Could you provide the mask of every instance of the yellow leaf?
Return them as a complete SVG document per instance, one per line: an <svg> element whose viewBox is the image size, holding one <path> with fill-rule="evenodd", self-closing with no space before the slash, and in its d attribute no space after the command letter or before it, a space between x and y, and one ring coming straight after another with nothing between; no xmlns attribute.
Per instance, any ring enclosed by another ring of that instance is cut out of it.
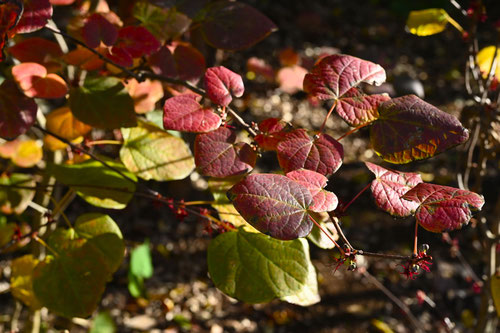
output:
<svg viewBox="0 0 500 333"><path fill-rule="evenodd" d="M53 111L47 115L47 122L46 124L47 130L60 136L68 140L73 140L88 133L92 128L92 127L80 121L74 117L69 107L62 107Z"/></svg>
<svg viewBox="0 0 500 333"><path fill-rule="evenodd" d="M444 9L438 8L432 8L423 10L411 11L407 20L406 24L409 32L418 36L427 36L435 34L442 32L445 28L450 19L449 15L447 13Z"/></svg>
<svg viewBox="0 0 500 333"><path fill-rule="evenodd" d="M479 51L476 57L476 60L484 78L488 77L490 69L492 65L493 59L495 52L495 46L487 46ZM497 62L495 72L496 80L500 80L500 49L497 53Z"/></svg>
<svg viewBox="0 0 500 333"><path fill-rule="evenodd" d="M497 316L500 317L500 275L496 274L491 277L491 292L492 296L497 312Z"/></svg>
<svg viewBox="0 0 500 333"><path fill-rule="evenodd" d="M43 138L44 146L45 148L54 151L66 148L67 144L50 135L45 135L44 140ZM84 137L80 136L71 141L72 143L77 144L81 143L83 140L83 138Z"/></svg>
<svg viewBox="0 0 500 333"><path fill-rule="evenodd" d="M38 163L42 159L43 155L42 149L40 145L34 140L26 140L16 139L16 140L4 143L5 144L0 145L0 157L6 158L10 158L15 165L26 168L32 167Z"/></svg>
<svg viewBox="0 0 500 333"><path fill-rule="evenodd" d="M13 296L21 301L32 309L38 309L42 307L40 303L34 294L33 289L33 271L39 260L35 259L32 255L26 255L12 261L11 268L12 268L11 281L11 292Z"/></svg>

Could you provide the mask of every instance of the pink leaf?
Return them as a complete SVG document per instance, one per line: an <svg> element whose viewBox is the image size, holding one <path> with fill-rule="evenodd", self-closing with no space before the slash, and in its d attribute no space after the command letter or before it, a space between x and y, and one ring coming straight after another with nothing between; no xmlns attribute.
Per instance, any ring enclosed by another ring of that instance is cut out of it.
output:
<svg viewBox="0 0 500 333"><path fill-rule="evenodd" d="M27 97L48 98L59 98L64 97L68 91L67 83L61 77L56 74L47 74L47 71L45 67L37 63L28 62L17 65L12 68L12 73L13 77Z"/></svg>
<svg viewBox="0 0 500 333"><path fill-rule="evenodd" d="M380 65L348 55L332 55L324 58L312 68L311 72L305 76L304 83L304 90L316 97L323 100L337 99L343 95L352 88L363 82L377 85L383 83L386 79L386 75L384 70Z"/></svg>
<svg viewBox="0 0 500 333"><path fill-rule="evenodd" d="M416 173L407 173L386 169L370 162L365 162L368 169L375 174L376 179L372 181L371 190L377 206L383 210L394 216L405 217L414 213L418 206L418 204L414 202L402 199L401 197L407 192L422 181L421 176Z"/></svg>
<svg viewBox="0 0 500 333"><path fill-rule="evenodd" d="M351 126L355 127L376 120L379 116L378 108L379 104L390 99L389 95L366 95L356 88L352 88L339 98L337 102L336 111L339 116Z"/></svg>
<svg viewBox="0 0 500 333"><path fill-rule="evenodd" d="M343 148L341 144L333 138L326 134L320 134L318 138L311 138L305 129L298 129L287 134L283 140L278 144L277 148L279 164L284 171L287 172L303 168L315 171L326 176L328 176L336 172L342 163L343 155Z"/></svg>
<svg viewBox="0 0 500 333"><path fill-rule="evenodd" d="M228 128L220 127L219 129L205 134L198 134L196 138L194 147L195 153L195 161L196 165L202 174L208 176L222 178L249 172L254 167L256 160L256 155L251 146L245 143L239 143L235 144L236 134Z"/></svg>
<svg viewBox="0 0 500 333"><path fill-rule="evenodd" d="M7 79L0 86L0 137L7 139L12 139L26 132L34 123L36 121L37 105L33 99L27 97L19 91L14 81Z"/></svg>
<svg viewBox="0 0 500 333"><path fill-rule="evenodd" d="M232 100L232 95L236 97L241 97L244 92L244 85L241 76L222 66L218 67L212 67L207 69L204 76L206 92L211 101L222 106L228 106Z"/></svg>
<svg viewBox="0 0 500 333"><path fill-rule="evenodd" d="M116 42L118 35L118 31L116 27L110 22L100 14L95 13L89 17L86 21L84 26L82 30L82 36L87 45L92 48L96 48L100 45L101 41L108 46L112 46Z"/></svg>
<svg viewBox="0 0 500 333"><path fill-rule="evenodd" d="M471 210L481 210L484 203L484 198L480 195L476 193L451 187L425 183L420 183L405 194L402 198L407 200L411 200L419 205L415 215L417 221L422 227L431 232L440 232L458 229L469 222L472 216Z"/></svg>
<svg viewBox="0 0 500 333"><path fill-rule="evenodd" d="M308 188L313 198L313 203L308 209L315 212L326 212L335 210L338 204L338 200L335 194L324 189L328 180L325 176L313 171L304 169L288 172L285 176L303 185Z"/></svg>
<svg viewBox="0 0 500 333"><path fill-rule="evenodd" d="M51 4L49 0L24 0L24 11L17 25L13 30L14 33L28 33L36 31L44 27L52 16L53 9Z"/></svg>
<svg viewBox="0 0 500 333"><path fill-rule="evenodd" d="M164 114L163 118L164 128L174 130L200 133L207 132L217 129L221 124L222 120L218 115L213 112L211 108L205 108L198 103L192 96L186 95L179 95L166 100L164 106Z"/></svg>
<svg viewBox="0 0 500 333"><path fill-rule="evenodd" d="M243 217L248 222L258 230L275 238L285 240L289 240L307 236L310 232L312 228L312 223L307 212L308 207L313 203L312 197L310 191L304 186L284 176L275 174L251 174L230 189L228 195L232 201L235 208Z"/></svg>
<svg viewBox="0 0 500 333"><path fill-rule="evenodd" d="M294 94L302 90L303 90L303 84L304 78L307 73L307 69L297 65L289 67L284 67L278 71L276 79L282 91L289 94Z"/></svg>

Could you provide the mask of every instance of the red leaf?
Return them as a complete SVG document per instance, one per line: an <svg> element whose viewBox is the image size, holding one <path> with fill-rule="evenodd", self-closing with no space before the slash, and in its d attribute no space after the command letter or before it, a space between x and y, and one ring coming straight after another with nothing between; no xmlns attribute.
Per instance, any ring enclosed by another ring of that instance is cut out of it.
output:
<svg viewBox="0 0 500 333"><path fill-rule="evenodd" d="M218 67L212 67L207 69L204 76L206 93L213 103L223 106L228 106L232 100L232 95L236 97L241 97L244 92L244 85L241 76L222 66Z"/></svg>
<svg viewBox="0 0 500 333"><path fill-rule="evenodd" d="M27 97L19 91L14 81L7 79L0 86L0 137L7 139L12 139L24 133L33 125L36 120L37 105L33 99Z"/></svg>
<svg viewBox="0 0 500 333"><path fill-rule="evenodd" d="M217 129L221 124L222 120L218 115L213 112L211 108L205 108L198 103L192 95L179 95L166 100L164 106L164 113L163 118L164 128L174 130L200 133L207 132Z"/></svg>
<svg viewBox="0 0 500 333"><path fill-rule="evenodd" d="M140 26L128 26L120 29L118 33L118 39L115 46L116 48L120 48L125 51L129 53L132 58L138 58L144 55L150 55L157 51L161 46L160 42L145 28Z"/></svg>
<svg viewBox="0 0 500 333"><path fill-rule="evenodd" d="M28 33L36 31L44 27L52 16L53 9L51 4L49 0L24 0L24 10L20 20L17 25L13 30L16 33Z"/></svg>
<svg viewBox="0 0 500 333"><path fill-rule="evenodd" d="M304 90L316 97L323 100L337 99L343 95L352 88L363 82L377 85L383 83L386 78L385 70L380 66L371 62L347 55L332 55L324 58L312 68L311 72L305 76L304 83Z"/></svg>
<svg viewBox="0 0 500 333"><path fill-rule="evenodd" d="M120 65L124 67L129 67L133 65L133 58L129 52L126 49L114 46L110 49L106 55L107 58L111 60L115 63Z"/></svg>
<svg viewBox="0 0 500 333"><path fill-rule="evenodd" d="M342 163L343 155L343 148L341 144L333 138L326 134L320 134L318 138L311 138L305 129L298 129L287 134L283 140L278 144L277 149L279 163L282 169L287 172L303 168L315 171L326 176L328 176L336 172Z"/></svg>
<svg viewBox="0 0 500 333"><path fill-rule="evenodd" d="M356 88L352 88L341 97L337 101L336 111L339 116L351 126L355 127L376 120L379 116L378 108L379 104L390 99L389 95L366 95Z"/></svg>
<svg viewBox="0 0 500 333"><path fill-rule="evenodd" d="M88 18L85 23L82 30L82 36L87 45L92 48L96 48L100 45L101 41L108 46L112 46L116 42L118 35L118 31L116 27L110 22L100 14L95 13Z"/></svg>
<svg viewBox="0 0 500 333"><path fill-rule="evenodd" d="M245 143L239 143L235 144L236 134L228 128L222 127L214 131L204 134L197 134L194 145L195 157L195 161L196 165L202 174L208 176L222 178L249 172L254 167L256 160L256 155L251 146Z"/></svg>
<svg viewBox="0 0 500 333"><path fill-rule="evenodd" d="M451 115L442 111L413 95L409 95L385 101L379 105L379 118L372 125L370 131L370 138L373 149L386 161L398 164L406 163L431 157L461 143L465 142L468 138L468 131L462 125L458 119Z"/></svg>
<svg viewBox="0 0 500 333"><path fill-rule="evenodd" d="M232 201L235 208L243 217L248 222L258 230L275 238L285 240L289 240L307 236L310 232L312 228L312 223L307 212L308 207L313 203L312 197L309 190L304 186L284 176L275 174L251 174L230 189L228 195Z"/></svg>
<svg viewBox="0 0 500 333"><path fill-rule="evenodd" d="M241 2L223 1L218 1L213 3L209 6L201 26L205 38L207 42L216 48L228 50L238 50L250 47L258 42L277 29L276 25L268 18L256 9L248 5Z"/></svg>
<svg viewBox="0 0 500 333"><path fill-rule="evenodd" d="M0 58L0 62L4 60L4 55L3 51L5 44L9 37L11 37L16 33L12 31L18 22L22 14L23 10L23 5L22 1L18 0L8 0L0 2L0 51L1 49Z"/></svg>
<svg viewBox="0 0 500 333"><path fill-rule="evenodd" d="M372 181L371 190L377 206L383 210L394 216L404 217L409 216L414 213L418 206L417 203L410 201L401 199L402 196L416 185L422 182L421 176L416 173L407 173L386 169L370 162L365 162L368 169L375 174L376 179Z"/></svg>
<svg viewBox="0 0 500 333"><path fill-rule="evenodd" d="M186 43L176 43L170 47L164 46L157 52L150 57L149 61L151 68L156 74L188 81L197 81L205 70L205 58L197 49Z"/></svg>
<svg viewBox="0 0 500 333"><path fill-rule="evenodd" d="M307 69L297 65L289 67L284 67L278 71L276 79L279 84L282 91L289 94L294 94L302 90L303 90L303 84L304 78L307 73Z"/></svg>
<svg viewBox="0 0 500 333"><path fill-rule="evenodd" d="M74 0L50 0L50 3L53 5L69 5L74 3L76 1Z"/></svg>
<svg viewBox="0 0 500 333"><path fill-rule="evenodd" d="M268 118L259 123L258 127L261 132L260 134L256 135L254 139L257 143L261 149L269 151L276 151L278 143L285 137L288 131L283 130L287 127L287 123L277 118Z"/></svg>
<svg viewBox="0 0 500 333"><path fill-rule="evenodd" d="M35 62L44 65L49 72L51 72L61 67L56 61L63 54L58 44L43 38L33 37L18 42L14 45L8 48L8 52L17 59L22 62Z"/></svg>
<svg viewBox="0 0 500 333"><path fill-rule="evenodd" d="M402 198L408 200L415 202L419 205L415 215L417 222L425 229L432 232L441 232L449 230L453 230L461 228L463 224L467 224L472 216L471 210L481 210L484 203L484 198L480 195L470 191L457 189L457 188L426 183L420 183L405 194Z"/></svg>
<svg viewBox="0 0 500 333"><path fill-rule="evenodd" d="M26 96L30 97L45 98L60 98L65 96L68 91L68 88L65 81L59 76L55 74L47 74L47 71L45 67L37 63L28 62L17 65L12 68L12 76Z"/></svg>
<svg viewBox="0 0 500 333"><path fill-rule="evenodd" d="M303 169L288 172L285 176L303 185L308 188L313 198L313 203L308 209L315 212L326 212L335 210L338 204L338 200L335 194L323 189L327 184L328 179L324 176L314 171Z"/></svg>

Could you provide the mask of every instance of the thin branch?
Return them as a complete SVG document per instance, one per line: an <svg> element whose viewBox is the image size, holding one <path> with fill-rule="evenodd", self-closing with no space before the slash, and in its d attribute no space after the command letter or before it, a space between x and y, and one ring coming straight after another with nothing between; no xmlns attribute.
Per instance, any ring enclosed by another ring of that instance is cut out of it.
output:
<svg viewBox="0 0 500 333"><path fill-rule="evenodd" d="M328 212L330 218L333 223L336 230L340 237L347 246L352 250L354 250L354 247L352 246L347 238L343 232L339 222L339 219L335 216L334 216L333 212Z"/></svg>
<svg viewBox="0 0 500 333"><path fill-rule="evenodd" d="M468 16L467 13L467 11L461 7L461 6L458 2L454 0L450 0L450 3L461 12L462 15L466 17Z"/></svg>
<svg viewBox="0 0 500 333"><path fill-rule="evenodd" d="M374 257L389 259L394 260L400 260L405 261L410 260L413 258L411 256L407 256L391 254L377 253L369 252L361 250L355 250L357 255L360 255Z"/></svg>
<svg viewBox="0 0 500 333"><path fill-rule="evenodd" d="M337 101L335 100L332 105L327 114L320 128L319 132L322 133L326 124L327 121L332 113L334 109L337 104Z"/></svg>
<svg viewBox="0 0 500 333"><path fill-rule="evenodd" d="M350 130L335 140L339 141L343 140L342 139L355 132L362 128L367 126L371 124L372 123L369 122L362 124Z"/></svg>
<svg viewBox="0 0 500 333"><path fill-rule="evenodd" d="M310 219L320 230L334 245L338 248L341 253L341 254L343 257L345 253L341 246L339 246L339 245L331 236L311 215L308 215Z"/></svg>

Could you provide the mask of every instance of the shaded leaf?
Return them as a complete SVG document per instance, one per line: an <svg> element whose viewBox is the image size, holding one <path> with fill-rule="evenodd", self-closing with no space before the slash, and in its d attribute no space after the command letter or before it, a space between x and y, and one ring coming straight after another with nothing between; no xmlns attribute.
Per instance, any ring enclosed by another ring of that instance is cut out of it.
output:
<svg viewBox="0 0 500 333"><path fill-rule="evenodd" d="M308 135L306 129L298 129L287 134L281 142L277 146L278 159L281 167L285 172L288 172L302 168L315 171L328 177L330 175L336 172L342 163L343 155L343 148L341 144L333 138L326 134L320 134L318 138L313 138Z"/></svg>
<svg viewBox="0 0 500 333"><path fill-rule="evenodd" d="M324 249L333 249L336 247L334 243L315 225L314 225L310 233L307 237L307 239L314 243L317 247ZM320 224L325 231L327 231L331 238L337 241L339 237L332 222L321 222L321 216L314 216L315 220ZM329 219L326 217L325 221Z"/></svg>
<svg viewBox="0 0 500 333"><path fill-rule="evenodd" d="M211 108L205 108L199 104L194 97L187 95L180 95L165 100L164 109L163 124L165 129L200 133L207 132L217 129L221 124L222 120L218 115L213 112Z"/></svg>
<svg viewBox="0 0 500 333"><path fill-rule="evenodd" d="M436 232L442 232L461 228L463 224L467 224L472 216L471 210L481 210L484 203L484 198L480 195L470 191L457 189L452 187L426 183L420 183L406 193L402 198L408 200L415 202L419 205L416 211L415 216L418 223L424 228L429 231Z"/></svg>
<svg viewBox="0 0 500 333"><path fill-rule="evenodd" d="M24 10L22 15L18 23L13 30L14 33L28 33L36 31L44 27L52 16L53 9L51 4L49 0L23 0L24 6Z"/></svg>
<svg viewBox="0 0 500 333"><path fill-rule="evenodd" d="M151 55L159 49L161 45L159 41L145 28L140 26L128 26L121 28L118 32L118 39L115 45L116 48L119 48L127 52L133 58L137 58L141 57L145 55Z"/></svg>
<svg viewBox="0 0 500 333"><path fill-rule="evenodd" d="M69 107L62 107L54 110L46 116L46 126L47 130L60 136L70 141L75 139L86 134L91 131L92 127L80 121L74 117Z"/></svg>
<svg viewBox="0 0 500 333"><path fill-rule="evenodd" d="M389 100L379 105L380 116L372 125L370 131L370 138L373 149L386 161L398 164L406 163L431 157L461 143L465 142L468 138L468 132L457 118L434 107L414 95L409 95Z"/></svg>
<svg viewBox="0 0 500 333"><path fill-rule="evenodd" d="M307 210L313 203L312 197L310 191L304 186L284 176L275 174L251 174L229 190L228 195L236 209L245 219L249 223L258 230L275 238L284 240L288 240L307 236L312 228L312 223L308 214Z"/></svg>
<svg viewBox="0 0 500 333"><path fill-rule="evenodd" d="M136 115L134 109L134 102L121 81L117 78L113 77L99 77L97 78L87 78L83 86L71 89L70 93L69 102L71 110L75 117L87 124L97 127L107 129L114 129L122 127L133 127L137 125Z"/></svg>
<svg viewBox="0 0 500 333"><path fill-rule="evenodd" d="M120 157L126 168L140 177L147 180L152 179L159 181L165 181L183 179L189 175L193 170L195 166L193 157L189 148L182 138L176 137L151 124L140 121L138 127L130 128L121 130L124 139L124 143L120 151Z"/></svg>
<svg viewBox="0 0 500 333"><path fill-rule="evenodd" d="M162 46L159 51L153 54L149 59L149 63L154 73L168 77L175 78L187 81L197 81L204 72L206 66L204 56L194 47L187 43L181 43L177 42L172 44L172 46Z"/></svg>
<svg viewBox="0 0 500 333"><path fill-rule="evenodd" d="M269 301L276 297L283 297L295 295L303 290L308 281L311 267L309 257L307 241L301 239L290 241L280 241L259 233L250 233L241 228L237 231L223 233L210 242L208 249L208 269L212 280L218 289L230 296L249 303L260 303Z"/></svg>
<svg viewBox="0 0 500 333"><path fill-rule="evenodd" d="M31 175L23 174L13 173L8 176L5 174L0 174L0 185L4 185L8 187L2 187L0 191L0 209L3 214L22 214L35 195L35 191L31 189L17 188L10 186L30 187L34 187L36 184Z"/></svg>
<svg viewBox="0 0 500 333"><path fill-rule="evenodd" d="M5 158L10 158L12 162L16 165L20 167L27 168L32 167L38 163L42 159L43 155L42 148L35 140L21 140L17 139L15 140L6 142L0 145L0 157Z"/></svg>
<svg viewBox="0 0 500 333"><path fill-rule="evenodd" d="M1 217L0 215L0 246L2 249L2 253L5 253L7 249L3 248L5 246L11 242L16 231L18 227L15 223L5 223L5 224L1 222L2 218L6 217L2 215Z"/></svg>
<svg viewBox="0 0 500 333"><path fill-rule="evenodd" d="M287 173L285 176L299 183L308 188L313 199L313 203L308 209L315 212L326 212L335 210L338 204L338 200L335 194L323 189L327 184L328 179L321 174L314 171L303 169L299 169Z"/></svg>
<svg viewBox="0 0 500 333"><path fill-rule="evenodd" d="M244 85L241 76L220 65L219 67L209 67L205 73L204 80L207 95L213 103L223 106L228 106L232 100L232 96L241 97L244 92Z"/></svg>
<svg viewBox="0 0 500 333"><path fill-rule="evenodd" d="M46 67L48 72L52 72L60 68L60 65L57 61L63 54L58 44L45 38L35 37L30 38L17 42L12 46L8 48L8 52L17 59L22 62L33 62L41 64Z"/></svg>
<svg viewBox="0 0 500 333"><path fill-rule="evenodd" d="M390 99L389 95L366 95L356 88L352 88L345 93L342 97L337 100L336 111L339 116L351 126L354 127L376 120L379 116L378 108L379 104Z"/></svg>
<svg viewBox="0 0 500 333"><path fill-rule="evenodd" d="M270 19L254 8L244 3L222 0L210 4L201 25L204 36L207 42L216 48L227 50L238 50L250 47L266 37L271 33L277 30L276 26Z"/></svg>
<svg viewBox="0 0 500 333"><path fill-rule="evenodd" d="M215 203L211 205L218 213L221 220L228 222L232 224L237 227L242 226L249 226L243 217L238 212L230 201L227 196L227 191L244 177L243 175L237 175L237 176L221 178L210 178L208 181L208 187L214 198Z"/></svg>
<svg viewBox="0 0 500 333"><path fill-rule="evenodd" d="M402 196L418 184L422 182L421 176L416 173L407 173L386 169L370 162L365 162L368 169L375 174L376 179L373 180L371 184L371 190L377 206L383 210L394 216L405 217L414 213L418 206L418 203L402 199Z"/></svg>
<svg viewBox="0 0 500 333"><path fill-rule="evenodd" d="M260 133L256 135L254 139L257 143L261 149L269 151L275 151L279 142L284 139L288 131L286 131L287 127L287 123L277 118L268 118L259 123L258 126Z"/></svg>
<svg viewBox="0 0 500 333"><path fill-rule="evenodd" d="M500 317L500 275L496 274L491 277L490 287L492 296L498 317Z"/></svg>
<svg viewBox="0 0 500 333"><path fill-rule="evenodd" d="M154 36L163 41L170 39L175 39L184 33L189 27L191 23L191 19L182 13L176 10L176 8L163 8L147 2L136 2L134 6L133 13L134 17L138 19Z"/></svg>
<svg viewBox="0 0 500 333"><path fill-rule="evenodd" d="M226 177L249 172L254 166L256 162L256 154L252 147L245 142L235 143L236 137L236 133L225 127L220 127L219 129L205 134L197 134L194 145L195 157L195 163L200 172L205 175L215 177Z"/></svg>
<svg viewBox="0 0 500 333"><path fill-rule="evenodd" d="M4 48L9 38L16 34L13 30L18 23L20 19L23 12L23 2L19 0L5 0L0 3L0 18L1 16L0 25L0 62L5 60Z"/></svg>
<svg viewBox="0 0 500 333"><path fill-rule="evenodd" d="M15 259L12 261L11 266L12 271L10 279L10 289L13 297L23 302L27 306L34 310L41 308L41 305L39 301L36 297L33 291L33 273L34 269L39 262L39 260L33 257L33 255L29 254Z"/></svg>
<svg viewBox="0 0 500 333"><path fill-rule="evenodd" d="M33 125L36 120L37 105L33 99L27 97L22 93L20 92L13 80L5 80L0 86L0 137L8 139L12 139L24 133Z"/></svg>
<svg viewBox="0 0 500 333"><path fill-rule="evenodd" d="M448 23L449 16L447 12L441 8L433 8L429 9L412 11L409 14L406 24L407 30L411 33L418 36L426 36L436 34L442 32L446 27Z"/></svg>
<svg viewBox="0 0 500 333"><path fill-rule="evenodd" d="M120 175L114 171L107 168L97 161L89 160L78 164L70 165L60 165L52 164L48 165L47 171L55 177L60 182L72 188L85 200L92 205L105 208L120 209L124 208L132 197L136 187L136 185L125 179ZM106 160L106 163L119 170L130 178L136 181L136 177L132 173L128 172L122 164L114 161Z"/></svg>
<svg viewBox="0 0 500 333"><path fill-rule="evenodd" d="M96 48L100 45L101 41L108 46L112 46L116 41L118 37L118 31L116 27L104 17L97 13L95 13L86 19L85 23L82 29L82 36L85 42L88 46L92 48Z"/></svg>
<svg viewBox="0 0 500 333"><path fill-rule="evenodd" d="M362 82L378 85L382 83L386 80L386 75L384 70L380 65L351 56L337 54L322 58L304 78L304 90L315 97L324 100L337 99Z"/></svg>
<svg viewBox="0 0 500 333"><path fill-rule="evenodd" d="M89 71L96 70L100 68L104 65L104 61L100 59L97 55L93 53L89 50L79 46L77 48L64 55L62 58L62 60L71 65L77 66L85 70Z"/></svg>
<svg viewBox="0 0 500 333"><path fill-rule="evenodd" d="M12 76L26 96L30 97L45 98L60 98L65 96L68 91L68 88L66 82L59 75L51 73L47 75L47 71L44 66L37 63L29 62L17 65L12 68Z"/></svg>

